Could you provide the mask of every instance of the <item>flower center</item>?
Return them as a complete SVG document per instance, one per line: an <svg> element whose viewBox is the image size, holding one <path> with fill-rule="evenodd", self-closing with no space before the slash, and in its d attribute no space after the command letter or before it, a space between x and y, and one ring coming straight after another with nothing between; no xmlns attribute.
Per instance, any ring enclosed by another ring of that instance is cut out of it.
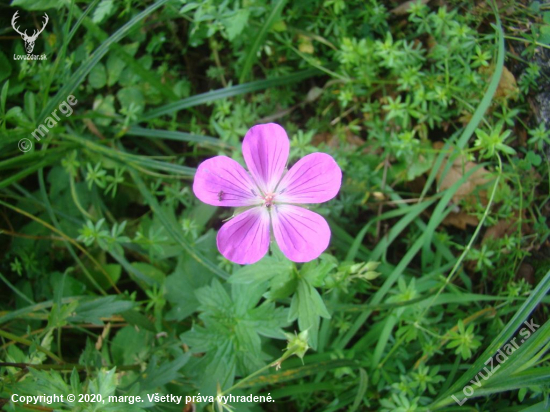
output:
<svg viewBox="0 0 550 412"><path fill-rule="evenodd" d="M275 195L274 193L268 193L263 197L264 201L264 205L269 208L270 207L272 206L274 201Z"/></svg>

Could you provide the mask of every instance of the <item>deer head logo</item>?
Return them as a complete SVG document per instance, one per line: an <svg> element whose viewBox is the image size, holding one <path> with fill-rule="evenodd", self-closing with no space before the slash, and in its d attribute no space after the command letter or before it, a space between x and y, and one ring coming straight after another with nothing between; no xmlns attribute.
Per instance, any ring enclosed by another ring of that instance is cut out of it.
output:
<svg viewBox="0 0 550 412"><path fill-rule="evenodd" d="M31 36L27 35L26 30L23 32L19 31L19 27L16 27L16 21L18 17L18 12L17 10L13 17L11 22L12 26L17 33L20 34L25 43L25 48L28 54L31 54L34 48L35 42L39 34L43 31L47 24L49 20L48 14L44 13L44 20L42 28L38 31L34 30Z"/></svg>

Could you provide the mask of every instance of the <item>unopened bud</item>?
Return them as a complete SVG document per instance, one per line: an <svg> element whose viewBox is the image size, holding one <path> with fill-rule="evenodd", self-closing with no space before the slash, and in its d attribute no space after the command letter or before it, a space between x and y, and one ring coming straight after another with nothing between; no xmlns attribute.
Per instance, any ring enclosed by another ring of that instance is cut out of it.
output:
<svg viewBox="0 0 550 412"><path fill-rule="evenodd" d="M380 262L367 262L364 268L365 270L370 272L371 271L375 271L380 264Z"/></svg>
<svg viewBox="0 0 550 412"><path fill-rule="evenodd" d="M288 340L287 348L286 349L288 352L288 356L295 355L302 359L309 348L308 341L308 330L307 329L297 334L284 333Z"/></svg>

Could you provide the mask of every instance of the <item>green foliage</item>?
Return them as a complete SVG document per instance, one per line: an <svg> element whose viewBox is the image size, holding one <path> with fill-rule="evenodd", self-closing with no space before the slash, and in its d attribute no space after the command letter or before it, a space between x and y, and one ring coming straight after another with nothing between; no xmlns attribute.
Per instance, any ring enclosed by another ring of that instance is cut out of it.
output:
<svg viewBox="0 0 550 412"><path fill-rule="evenodd" d="M548 307L550 283L548 210L550 129L547 116L549 72L545 64L550 37L550 9L541 2L434 2L414 1L400 5L379 1L307 0L179 1L87 0L78 2L13 0L6 16L20 10L21 27L30 30L46 11L51 20L36 42L35 53L47 55L47 60L16 60L11 56L25 53L22 40L11 31L0 52L0 257L0 410L27 410L10 396L74 394L83 401L39 402L31 407L47 410L231 410L416 411L455 410L453 395L462 401L468 384L475 390L462 407L478 410L547 410L550 380ZM332 154L344 172L341 193L331 202L311 207L329 220L332 236L329 248L315 261L299 264L288 261L272 242L269 254L255 265L238 266L221 257L216 245L216 231L234 212L201 204L191 191L196 166L206 158L224 154L242 163L240 144L250 126L272 121L284 124L291 142L290 166L302 156L320 151ZM269 394L275 403L227 403L207 397ZM491 375L483 371L492 357L514 340L522 342ZM55 110L60 119L39 141L31 135ZM195 396L194 405L169 404L149 395ZM71 94L77 98L70 115L60 110ZM28 153L17 149L21 138L31 141ZM529 320L537 324L537 330L524 331Z"/></svg>

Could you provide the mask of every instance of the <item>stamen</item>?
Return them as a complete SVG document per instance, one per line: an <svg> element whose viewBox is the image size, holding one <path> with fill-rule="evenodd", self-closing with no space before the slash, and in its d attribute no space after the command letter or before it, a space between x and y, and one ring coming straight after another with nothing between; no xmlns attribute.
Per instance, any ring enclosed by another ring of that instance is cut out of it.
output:
<svg viewBox="0 0 550 412"><path fill-rule="evenodd" d="M273 193L269 193L264 197L265 205L266 207L270 208L273 204L273 203L275 196Z"/></svg>

